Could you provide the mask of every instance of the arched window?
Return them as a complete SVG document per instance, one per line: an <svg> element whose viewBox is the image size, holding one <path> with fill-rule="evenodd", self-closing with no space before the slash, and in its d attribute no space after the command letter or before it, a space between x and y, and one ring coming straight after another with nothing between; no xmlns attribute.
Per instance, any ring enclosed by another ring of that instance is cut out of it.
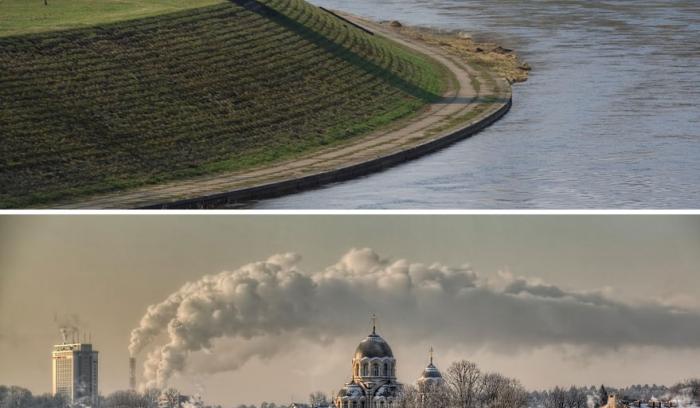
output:
<svg viewBox="0 0 700 408"><path fill-rule="evenodd" d="M361 408L365 408L365 402L363 399L361 402Z"/></svg>
<svg viewBox="0 0 700 408"><path fill-rule="evenodd" d="M362 376L368 376L368 363L364 363L362 367Z"/></svg>
<svg viewBox="0 0 700 408"><path fill-rule="evenodd" d="M384 370L383 372L384 376L390 376L389 367L388 363L386 361L384 364Z"/></svg>
<svg viewBox="0 0 700 408"><path fill-rule="evenodd" d="M352 401L352 408L357 408L357 404L356 401Z"/></svg>
<svg viewBox="0 0 700 408"><path fill-rule="evenodd" d="M384 401L380 401L380 408L384 408Z"/></svg>
<svg viewBox="0 0 700 408"><path fill-rule="evenodd" d="M348 408L348 403L346 399L344 402L343 400L343 408Z"/></svg>
<svg viewBox="0 0 700 408"><path fill-rule="evenodd" d="M375 363L374 365L373 363L373 376L379 376L379 365Z"/></svg>
<svg viewBox="0 0 700 408"><path fill-rule="evenodd" d="M359 376L359 368L360 366L358 362L355 366L355 376Z"/></svg>

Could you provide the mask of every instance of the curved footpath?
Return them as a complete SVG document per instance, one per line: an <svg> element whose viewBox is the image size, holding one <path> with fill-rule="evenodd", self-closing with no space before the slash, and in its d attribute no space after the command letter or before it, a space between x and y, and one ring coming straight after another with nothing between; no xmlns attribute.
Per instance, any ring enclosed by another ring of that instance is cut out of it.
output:
<svg viewBox="0 0 700 408"><path fill-rule="evenodd" d="M351 16L343 15L351 20L412 49L430 56L447 67L454 77L442 100L428 106L420 113L407 120L400 121L393 126L330 148L317 150L301 157L243 171L210 175L99 195L79 201L61 203L46 207L91 209L108 208L208 208L233 206L237 203L283 195L372 173L437 150L474 134L493 123L508 111L512 103L510 85L504 80L468 66L448 55L444 51L407 38L390 28Z"/></svg>

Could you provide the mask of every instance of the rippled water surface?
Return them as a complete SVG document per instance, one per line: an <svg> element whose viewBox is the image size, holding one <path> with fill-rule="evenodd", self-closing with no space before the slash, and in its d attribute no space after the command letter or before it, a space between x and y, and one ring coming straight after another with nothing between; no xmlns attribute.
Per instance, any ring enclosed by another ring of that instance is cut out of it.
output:
<svg viewBox="0 0 700 408"><path fill-rule="evenodd" d="M700 1L640 1L540 0L536 1L412 0L313 0L316 4L379 19L397 19L408 23L470 32L477 38L492 39L517 50L534 69L528 82L514 87L514 109L498 123L474 137L436 153L377 174L315 190L253 204L254 208L424 209L473 208L700 208L700 7Z"/></svg>

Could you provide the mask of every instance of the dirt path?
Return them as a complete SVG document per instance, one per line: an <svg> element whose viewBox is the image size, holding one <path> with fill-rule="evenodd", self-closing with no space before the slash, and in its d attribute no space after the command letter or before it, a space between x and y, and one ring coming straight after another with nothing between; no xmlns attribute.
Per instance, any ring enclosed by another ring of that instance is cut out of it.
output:
<svg viewBox="0 0 700 408"><path fill-rule="evenodd" d="M433 140L443 138L459 129L479 122L503 107L510 99L510 86L503 80L491 77L487 72L479 71L453 59L438 48L434 48L404 37L388 27L345 15L349 19L397 42L432 57L447 67L456 80L451 83L442 100L428 106L420 113L407 120L400 121L391 127L331 148L314 151L302 157L242 171L210 175L99 195L86 199L49 206L53 208L73 208L88 209L111 208L137 208L178 206L178 201L195 199L201 197L222 196L234 191L273 184L335 171L340 168L348 167L406 150ZM478 91L472 84L473 77L479 82ZM489 97L498 98L496 104ZM464 118L463 122L457 123L458 118Z"/></svg>

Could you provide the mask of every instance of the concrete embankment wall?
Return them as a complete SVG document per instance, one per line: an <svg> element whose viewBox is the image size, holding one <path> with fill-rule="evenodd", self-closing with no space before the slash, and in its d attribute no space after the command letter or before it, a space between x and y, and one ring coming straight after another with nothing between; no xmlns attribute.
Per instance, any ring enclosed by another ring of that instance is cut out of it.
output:
<svg viewBox="0 0 700 408"><path fill-rule="evenodd" d="M199 197L145 206L141 209L195 209L218 208L237 203L255 200L272 198L318 187L325 184L344 181L370 174L425 155L448 146L458 141L468 138L494 123L508 112L512 105L512 95L509 88L506 96L507 100L497 108L489 111L462 127L421 144L393 153L367 161L303 177L291 179Z"/></svg>

